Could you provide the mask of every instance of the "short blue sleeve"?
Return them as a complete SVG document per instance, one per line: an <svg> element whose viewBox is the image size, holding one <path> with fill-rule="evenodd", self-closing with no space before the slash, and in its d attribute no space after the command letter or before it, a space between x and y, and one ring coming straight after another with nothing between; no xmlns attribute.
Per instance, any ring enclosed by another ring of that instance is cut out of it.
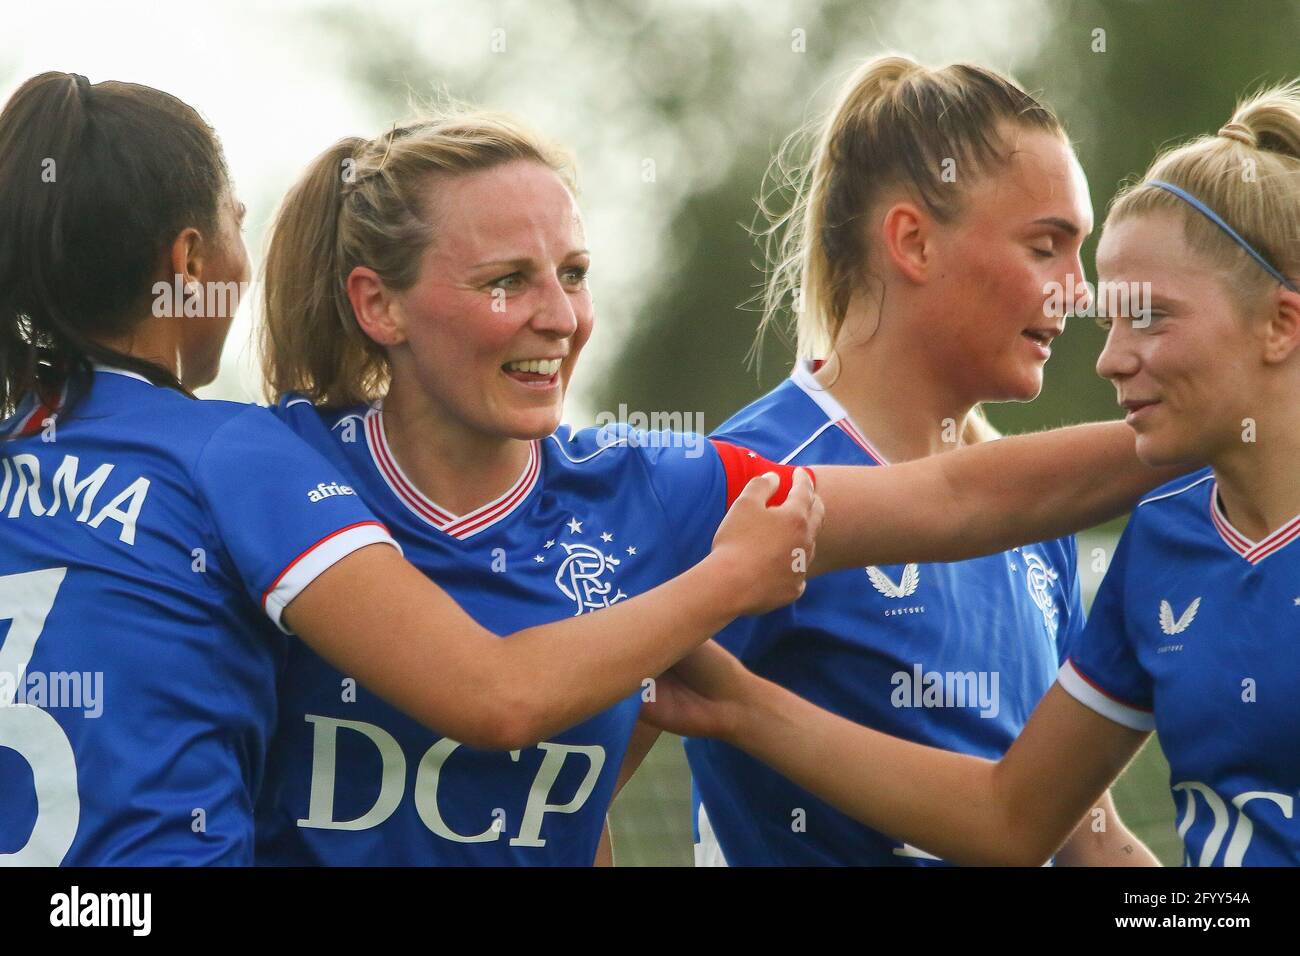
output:
<svg viewBox="0 0 1300 956"><path fill-rule="evenodd" d="M1126 621L1125 606L1125 582L1136 521L1134 517L1119 541L1114 558L1099 589L1086 625L1071 647L1069 657L1059 672L1058 680L1064 690L1087 707L1116 722L1136 730L1149 731L1155 729L1152 711L1153 691L1150 676L1141 663Z"/></svg>
<svg viewBox="0 0 1300 956"><path fill-rule="evenodd" d="M728 480L717 450L705 436L694 433L652 432L645 435L658 441L643 445L640 450L647 467L650 485L663 510L667 527L672 529L681 563L678 570L684 570L699 562L710 553L714 536L726 512L728 495Z"/></svg>
<svg viewBox="0 0 1300 956"><path fill-rule="evenodd" d="M249 596L283 629L281 611L316 577L351 552L373 543L397 544L336 469L267 410L252 405L217 428L196 460L193 476L216 531Z"/></svg>

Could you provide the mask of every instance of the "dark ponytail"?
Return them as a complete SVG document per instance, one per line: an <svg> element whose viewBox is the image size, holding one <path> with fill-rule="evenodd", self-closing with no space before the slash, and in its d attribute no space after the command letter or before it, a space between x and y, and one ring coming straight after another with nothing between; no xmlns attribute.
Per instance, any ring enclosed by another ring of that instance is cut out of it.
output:
<svg viewBox="0 0 1300 956"><path fill-rule="evenodd" d="M220 198L228 187L228 174L216 134L194 109L174 97L150 87L116 81L92 85L81 75L50 72L31 78L16 91L0 113L0 418L32 390L45 396L65 385L87 382L94 361L135 371L157 384L185 391L174 374L158 365L99 345L94 339L122 335L149 311L154 283L174 238L188 226L215 235Z"/></svg>

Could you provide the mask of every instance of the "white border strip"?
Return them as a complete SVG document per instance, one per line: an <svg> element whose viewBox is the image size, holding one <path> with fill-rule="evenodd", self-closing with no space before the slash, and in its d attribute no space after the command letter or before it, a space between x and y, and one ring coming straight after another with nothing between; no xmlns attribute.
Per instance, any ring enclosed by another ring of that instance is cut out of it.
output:
<svg viewBox="0 0 1300 956"><path fill-rule="evenodd" d="M837 425L834 421L828 420L815 431L792 451L783 457L778 463L781 464L789 464L793 458L803 451L828 429Z"/></svg>
<svg viewBox="0 0 1300 956"><path fill-rule="evenodd" d="M283 571L270 592L263 597L264 610L282 632L291 633L281 621L283 609L323 572L356 550L377 543L389 544L401 553L401 548L384 527L376 522L365 522L327 536L300 556Z"/></svg>
<svg viewBox="0 0 1300 956"><path fill-rule="evenodd" d="M702 800L698 808L697 823L700 839L694 846L694 863L696 867L725 867L729 866L708 816Z"/></svg>
<svg viewBox="0 0 1300 956"><path fill-rule="evenodd" d="M1067 660L1058 673L1057 680L1061 687L1075 699L1098 714L1133 730L1148 732L1155 730L1154 715L1121 702L1103 693L1085 679L1074 666L1072 660Z"/></svg>
<svg viewBox="0 0 1300 956"><path fill-rule="evenodd" d="M1175 496L1179 495L1201 484L1206 481L1215 478L1212 473L1204 476L1196 481L1175 490L1141 500L1138 504L1139 507L1143 505Z"/></svg>
<svg viewBox="0 0 1300 956"><path fill-rule="evenodd" d="M115 374L135 379L149 385L156 387L153 382L136 372L107 365L100 363L93 363L94 371Z"/></svg>

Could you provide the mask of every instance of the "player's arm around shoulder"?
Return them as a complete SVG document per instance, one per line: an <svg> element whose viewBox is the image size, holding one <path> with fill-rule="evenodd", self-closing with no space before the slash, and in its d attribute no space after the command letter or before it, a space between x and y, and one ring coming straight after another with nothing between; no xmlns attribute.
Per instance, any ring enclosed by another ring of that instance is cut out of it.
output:
<svg viewBox="0 0 1300 956"><path fill-rule="evenodd" d="M1072 426L1036 434L1004 438L887 467L818 466L818 487L828 516L813 573L861 565L929 561L955 561L1071 534L1127 512L1142 494L1188 470L1150 468L1137 461L1132 431L1121 422Z"/></svg>
<svg viewBox="0 0 1300 956"><path fill-rule="evenodd" d="M344 556L305 585L285 608L288 626L330 663L431 729L478 748L516 750L570 727L628 696L649 675L660 674L739 615L760 613L793 601L804 591L804 569L790 555L812 553L822 511L809 478L801 473L781 506L765 505L778 487L774 476L760 476L748 484L714 536L712 551L696 565L655 588L599 612L526 628L501 638L479 626L452 598L390 547L363 547ZM609 633L621 633L623 640L610 642Z"/></svg>
<svg viewBox="0 0 1300 956"><path fill-rule="evenodd" d="M710 643L673 668L672 682L661 682L659 699L646 707L646 718L677 734L715 737L743 749L855 819L957 864L1039 866L1069 839L1087 809L1097 803L1148 735L1096 714L1054 684L1001 762L929 747L885 735L825 711L747 670L721 648Z"/></svg>

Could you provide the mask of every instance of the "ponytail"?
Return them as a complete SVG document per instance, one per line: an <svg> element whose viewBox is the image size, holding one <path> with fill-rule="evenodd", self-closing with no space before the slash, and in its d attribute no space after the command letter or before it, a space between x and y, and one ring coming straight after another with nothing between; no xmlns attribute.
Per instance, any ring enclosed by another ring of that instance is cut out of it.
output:
<svg viewBox="0 0 1300 956"><path fill-rule="evenodd" d="M341 139L317 157L286 196L275 219L265 260L263 283L265 319L262 325L262 349L268 396L273 402L279 395L291 392L312 394L324 403L350 404L358 396L378 393L387 384L387 363L382 349L360 331L346 292L339 227L346 187L355 184L355 157L368 142L358 136Z"/></svg>
<svg viewBox="0 0 1300 956"><path fill-rule="evenodd" d="M0 112L0 415L9 414L27 392L49 394L66 384L87 383L93 363L106 363L134 371L160 385L184 390L171 371L98 344L97 339L122 336L147 312L157 263L177 234L191 225L214 231L219 198L229 179L215 133L192 108L166 93L144 86L115 82L92 85L84 76L50 72L25 81Z"/></svg>

